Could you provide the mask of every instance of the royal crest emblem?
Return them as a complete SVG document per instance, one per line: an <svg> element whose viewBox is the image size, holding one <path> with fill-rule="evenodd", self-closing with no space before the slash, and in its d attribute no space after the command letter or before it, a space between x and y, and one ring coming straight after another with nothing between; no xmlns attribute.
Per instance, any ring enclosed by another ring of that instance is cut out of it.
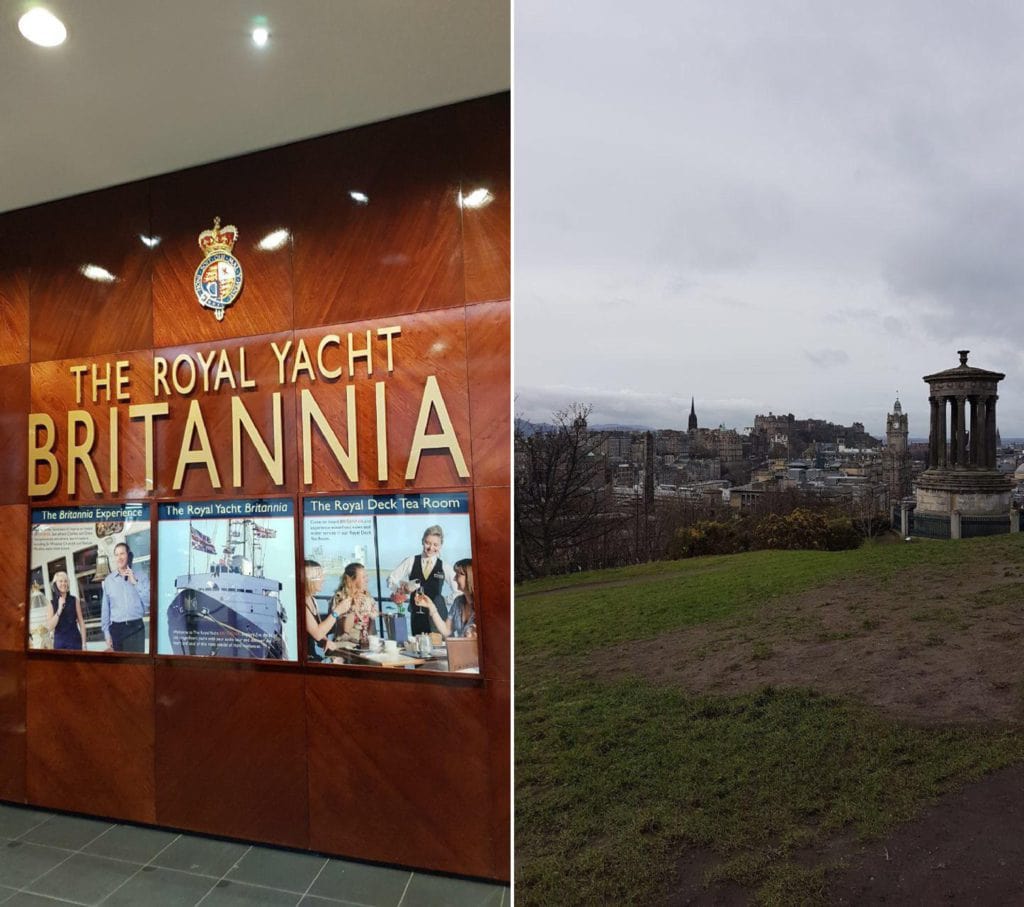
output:
<svg viewBox="0 0 1024 907"><path fill-rule="evenodd" d="M195 272L194 290L201 305L213 310L217 320L223 320L225 308L233 303L242 290L243 276L241 265L231 253L238 236L238 229L232 225L220 226L220 218L215 216L213 228L199 234L198 243L205 256Z"/></svg>

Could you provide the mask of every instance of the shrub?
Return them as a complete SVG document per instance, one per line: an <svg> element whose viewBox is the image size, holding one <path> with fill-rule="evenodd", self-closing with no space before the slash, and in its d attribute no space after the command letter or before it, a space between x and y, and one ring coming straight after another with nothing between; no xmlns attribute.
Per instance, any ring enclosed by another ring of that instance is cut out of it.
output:
<svg viewBox="0 0 1024 907"><path fill-rule="evenodd" d="M803 550L840 550L859 547L862 538L847 517L829 517L822 513L799 508L785 516L770 514L761 519L754 528L753 537L754 547L764 549Z"/></svg>
<svg viewBox="0 0 1024 907"><path fill-rule="evenodd" d="M673 558L679 558L718 554L730 554L744 550L739 532L734 524L717 521L702 521L692 526L677 530L670 546L669 555Z"/></svg>

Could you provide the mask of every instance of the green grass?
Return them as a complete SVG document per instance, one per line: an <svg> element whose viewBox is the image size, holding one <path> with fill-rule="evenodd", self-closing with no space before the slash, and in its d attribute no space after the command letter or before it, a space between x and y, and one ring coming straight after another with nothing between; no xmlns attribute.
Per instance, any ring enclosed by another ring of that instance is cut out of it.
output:
<svg viewBox="0 0 1024 907"><path fill-rule="evenodd" d="M854 583L859 576L879 577L892 584L899 573L911 566L934 565L950 570L986 546L1004 544L1019 557L1024 549L1017 536L974 540L958 544L921 541L910 544L867 545L857 550L836 552L790 551L761 551L745 554L664 562L546 579L523 584L516 591L516 648L523 656L562 654L586 651L603 644L652 637L677 628L738 615L779 596L795 594L844 577ZM602 588L558 588L567 579L575 586L598 582L612 584Z"/></svg>
<svg viewBox="0 0 1024 907"><path fill-rule="evenodd" d="M633 903L660 899L671 892L676 861L704 847L715 855L711 876L746 885L766 904L816 903L825 896L826 870L800 859L800 848L842 834L876 837L914 814L932 798L969 779L1024 758L1024 733L1017 729L912 728L850 703L803 689L771 689L736 697L698 696L628 678L602 684L584 675L588 653L605 643L653 636L682 627L756 612L764 602L838 580L880 576L896 593L911 571L929 566L952 570L969 561L1024 562L1024 538L1015 536L965 542L874 546L850 552L764 552L653 565L572 577L576 583L629 581L627 585L542 592L558 583L536 584L516 604L516 819L517 895L522 904ZM940 607L930 645L954 639L958 627ZM770 648L754 648L754 658L771 658Z"/></svg>

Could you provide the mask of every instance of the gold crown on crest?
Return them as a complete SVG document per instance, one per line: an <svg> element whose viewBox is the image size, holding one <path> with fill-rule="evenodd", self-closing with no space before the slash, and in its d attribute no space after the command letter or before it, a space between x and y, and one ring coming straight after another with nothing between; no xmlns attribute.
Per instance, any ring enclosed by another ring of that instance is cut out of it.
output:
<svg viewBox="0 0 1024 907"><path fill-rule="evenodd" d="M215 217L213 229L200 232L198 239L198 243L205 257L216 252L231 252L238 237L238 229L233 225L226 225L221 229L219 217Z"/></svg>

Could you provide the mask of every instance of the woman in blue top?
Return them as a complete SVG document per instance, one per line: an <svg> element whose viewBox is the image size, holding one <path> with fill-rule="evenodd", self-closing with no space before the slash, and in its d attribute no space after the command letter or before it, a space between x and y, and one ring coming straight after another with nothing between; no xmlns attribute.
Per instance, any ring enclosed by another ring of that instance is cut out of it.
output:
<svg viewBox="0 0 1024 907"><path fill-rule="evenodd" d="M45 625L54 632L54 648L65 650L85 650L86 633L84 620L79 601L69 593L70 586L67 572L61 571L55 574L53 582L53 595L51 601L51 615Z"/></svg>

